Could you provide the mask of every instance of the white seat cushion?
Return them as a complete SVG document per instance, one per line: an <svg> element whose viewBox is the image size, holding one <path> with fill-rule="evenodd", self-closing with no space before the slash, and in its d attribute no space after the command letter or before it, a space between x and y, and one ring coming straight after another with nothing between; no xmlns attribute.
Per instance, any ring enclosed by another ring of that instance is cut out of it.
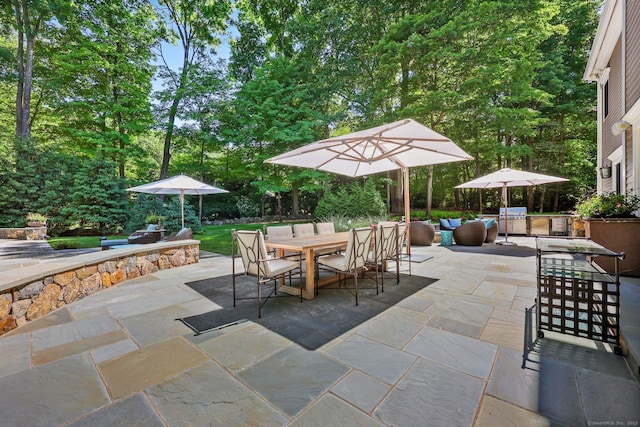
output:
<svg viewBox="0 0 640 427"><path fill-rule="evenodd" d="M335 254L331 255L325 256L318 258L318 263L343 271L347 269L345 262L346 257L341 254Z"/></svg>
<svg viewBox="0 0 640 427"><path fill-rule="evenodd" d="M276 276L285 273L294 269L298 267L300 263L283 259L274 259L266 261L269 267L269 277Z"/></svg>

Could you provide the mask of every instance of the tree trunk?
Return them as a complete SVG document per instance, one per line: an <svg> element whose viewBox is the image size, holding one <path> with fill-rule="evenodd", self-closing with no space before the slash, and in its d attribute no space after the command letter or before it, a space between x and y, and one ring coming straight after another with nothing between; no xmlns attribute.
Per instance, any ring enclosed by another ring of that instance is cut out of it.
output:
<svg viewBox="0 0 640 427"><path fill-rule="evenodd" d="M163 150L163 156L160 173L160 179L165 179L168 175L168 171L171 154L171 143L175 125L175 119L177 115L179 104L183 96L183 89L186 83L190 63L189 59L190 45L187 41L183 46L183 64L179 83L170 108L167 129L165 136Z"/></svg>
<svg viewBox="0 0 640 427"><path fill-rule="evenodd" d="M396 180L397 184L393 193L393 198L392 196L391 204L392 212L397 213L403 212L404 209L402 201L403 190L402 179L402 171L397 169L396 174Z"/></svg>
<svg viewBox="0 0 640 427"><path fill-rule="evenodd" d="M18 80L16 100L16 136L20 138L27 139L30 135L31 126L30 115L30 108L32 84L34 49L34 42L38 31L39 21L31 22L29 11L29 2L26 0L21 0L20 4L14 3L18 33Z"/></svg>
<svg viewBox="0 0 640 427"><path fill-rule="evenodd" d="M15 6L16 24L18 31L17 64L18 70L18 76L16 96L16 137L21 138L23 135L22 123L23 111L23 98L25 74L24 63L24 34L23 29L24 27L21 10L20 6L16 2Z"/></svg>
<svg viewBox="0 0 640 427"><path fill-rule="evenodd" d="M176 94L172 103L169 114L169 120L163 146L163 156L160 173L159 179L163 179L167 178L168 174L168 169L171 156L170 152L171 150L171 144L174 127L175 118L177 114L178 105L180 100Z"/></svg>
<svg viewBox="0 0 640 427"><path fill-rule="evenodd" d="M299 207L299 191L298 189L295 185L292 189L292 209L294 216L298 216L300 212Z"/></svg>

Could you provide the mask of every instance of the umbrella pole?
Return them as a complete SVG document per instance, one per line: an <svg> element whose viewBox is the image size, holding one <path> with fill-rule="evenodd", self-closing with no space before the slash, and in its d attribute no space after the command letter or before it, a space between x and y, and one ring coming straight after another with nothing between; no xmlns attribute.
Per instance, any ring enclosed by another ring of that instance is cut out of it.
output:
<svg viewBox="0 0 640 427"><path fill-rule="evenodd" d="M182 223L182 228L184 228L184 192L185 191L181 190L180 197L181 205Z"/></svg>
<svg viewBox="0 0 640 427"><path fill-rule="evenodd" d="M516 246L517 244L513 242L508 241L508 200L507 187L505 182L503 189L503 196L504 200L503 200L505 208L505 240L500 242L496 242L496 244L505 245Z"/></svg>
<svg viewBox="0 0 640 427"><path fill-rule="evenodd" d="M409 168L403 168L404 175L404 180L403 184L404 188L404 200L405 220L405 224L407 224L406 232L407 234L407 255L411 256L411 241L410 218L410 208L409 185Z"/></svg>

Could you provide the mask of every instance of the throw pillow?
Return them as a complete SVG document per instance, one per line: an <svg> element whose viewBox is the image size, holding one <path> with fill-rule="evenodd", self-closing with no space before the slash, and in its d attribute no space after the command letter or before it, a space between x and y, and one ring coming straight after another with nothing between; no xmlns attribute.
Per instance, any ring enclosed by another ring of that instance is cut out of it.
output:
<svg viewBox="0 0 640 427"><path fill-rule="evenodd" d="M462 219L460 218L453 218L448 220L449 224L450 224L450 228L456 228L461 226L462 224Z"/></svg>
<svg viewBox="0 0 640 427"><path fill-rule="evenodd" d="M439 219L441 228L450 229L451 227L451 226L448 220L446 219Z"/></svg>

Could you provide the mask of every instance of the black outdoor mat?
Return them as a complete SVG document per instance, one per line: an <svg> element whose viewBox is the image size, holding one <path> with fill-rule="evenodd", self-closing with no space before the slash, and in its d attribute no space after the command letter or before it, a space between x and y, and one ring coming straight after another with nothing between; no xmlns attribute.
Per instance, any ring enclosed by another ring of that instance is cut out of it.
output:
<svg viewBox="0 0 640 427"><path fill-rule="evenodd" d="M187 285L223 308L200 314L178 319L198 334L215 330L246 321L255 322L310 350L314 350L394 305L405 298L435 282L435 279L418 276L401 275L400 284L395 284L395 279L385 278L385 291L376 296L374 280L370 279L359 279L359 305L355 307L355 298L345 289L320 289L318 297L311 301L304 300L301 304L300 298L281 293L277 297L273 297L262 307L262 318L258 318L256 299L237 301L237 307L233 307L232 281L231 275L191 282ZM256 289L256 279L252 277L242 276L236 279L236 290L238 298L250 296ZM262 291L269 292L269 286L264 285Z"/></svg>
<svg viewBox="0 0 640 427"><path fill-rule="evenodd" d="M410 262L419 263L421 263L428 260L433 258L433 256L428 255L412 254L408 256Z"/></svg>

